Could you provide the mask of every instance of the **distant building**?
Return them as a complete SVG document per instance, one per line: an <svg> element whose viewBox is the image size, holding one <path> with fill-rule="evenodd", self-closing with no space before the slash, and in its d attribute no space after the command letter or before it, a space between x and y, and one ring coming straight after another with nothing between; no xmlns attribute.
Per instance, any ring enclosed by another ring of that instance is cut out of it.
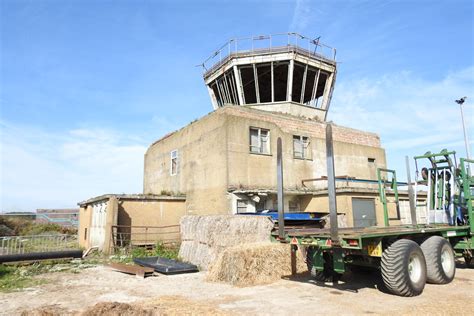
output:
<svg viewBox="0 0 474 316"><path fill-rule="evenodd" d="M36 222L46 224L55 224L66 227L78 227L79 219L79 208L73 209L36 209Z"/></svg>

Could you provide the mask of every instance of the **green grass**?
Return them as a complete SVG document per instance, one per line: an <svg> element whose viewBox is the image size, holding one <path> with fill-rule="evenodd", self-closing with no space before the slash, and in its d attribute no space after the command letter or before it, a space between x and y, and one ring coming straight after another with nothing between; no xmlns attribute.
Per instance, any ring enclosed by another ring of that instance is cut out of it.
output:
<svg viewBox="0 0 474 316"><path fill-rule="evenodd" d="M36 267L32 268L33 269L20 268L16 266L12 266L0 265L0 292L11 292L21 290L21 289L41 284L45 282L44 280L38 279L33 278L33 275L37 275L35 271Z"/></svg>
<svg viewBox="0 0 474 316"><path fill-rule="evenodd" d="M50 260L26 265L8 265L0 264L0 292L11 292L18 291L24 288L36 286L47 282L45 279L37 278L39 275L58 272L66 272L78 273L83 269L89 268L95 266L95 262L76 260L67 261L63 260Z"/></svg>
<svg viewBox="0 0 474 316"><path fill-rule="evenodd" d="M118 252L114 255L110 257L111 262L131 263L134 258L148 257L152 257L156 256L170 259L179 260L178 254L179 250L179 247L167 247L161 243L157 243L153 249L148 250L143 247L137 247L128 252L124 249Z"/></svg>

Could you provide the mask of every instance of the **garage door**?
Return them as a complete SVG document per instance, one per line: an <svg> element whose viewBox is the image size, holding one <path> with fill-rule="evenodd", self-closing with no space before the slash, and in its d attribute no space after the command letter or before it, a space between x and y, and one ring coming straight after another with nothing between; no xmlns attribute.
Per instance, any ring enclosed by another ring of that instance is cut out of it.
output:
<svg viewBox="0 0 474 316"><path fill-rule="evenodd" d="M376 226L377 222L376 223L375 203L374 199L370 199L352 198L352 207L354 223L354 227L363 227Z"/></svg>

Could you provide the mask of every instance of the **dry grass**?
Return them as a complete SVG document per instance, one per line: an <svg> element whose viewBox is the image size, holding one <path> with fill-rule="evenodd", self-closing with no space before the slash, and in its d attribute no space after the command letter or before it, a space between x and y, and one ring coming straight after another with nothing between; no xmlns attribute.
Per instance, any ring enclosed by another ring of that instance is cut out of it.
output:
<svg viewBox="0 0 474 316"><path fill-rule="evenodd" d="M218 215L212 215L208 216L184 216L181 220L181 245L179 255L183 260L197 265L202 269L206 270L209 267L210 263L215 261L220 253L229 247L247 243L269 241L273 223L268 217L252 216Z"/></svg>
<svg viewBox="0 0 474 316"><path fill-rule="evenodd" d="M68 310L57 305L50 305L23 312L21 316L61 316L65 315L70 316L137 316L190 315L206 315L219 316L230 315L232 314L221 310L216 306L207 302L203 302L192 300L182 296L174 296L162 296L154 299L150 299L131 303L109 302L101 302L89 307L83 311L74 311Z"/></svg>
<svg viewBox="0 0 474 316"><path fill-rule="evenodd" d="M215 263L211 265L207 278L208 281L229 283L238 286L251 286L271 283L291 274L291 266L290 245L286 244L272 243L260 243L246 244L232 247L225 250L221 253ZM297 252L297 273L308 271L301 252Z"/></svg>

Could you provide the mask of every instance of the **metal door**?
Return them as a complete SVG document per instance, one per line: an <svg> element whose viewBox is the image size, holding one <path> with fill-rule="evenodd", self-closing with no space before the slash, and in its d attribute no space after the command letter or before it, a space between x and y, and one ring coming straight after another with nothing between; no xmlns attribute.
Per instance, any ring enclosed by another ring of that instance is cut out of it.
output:
<svg viewBox="0 0 474 316"><path fill-rule="evenodd" d="M90 229L90 239L92 247L98 247L102 250L105 239L106 214L107 206L107 202L99 202L92 205L92 221Z"/></svg>
<svg viewBox="0 0 474 316"><path fill-rule="evenodd" d="M376 226L377 222L376 220L375 203L374 199L352 198L352 209L353 213L354 227L363 227Z"/></svg>

